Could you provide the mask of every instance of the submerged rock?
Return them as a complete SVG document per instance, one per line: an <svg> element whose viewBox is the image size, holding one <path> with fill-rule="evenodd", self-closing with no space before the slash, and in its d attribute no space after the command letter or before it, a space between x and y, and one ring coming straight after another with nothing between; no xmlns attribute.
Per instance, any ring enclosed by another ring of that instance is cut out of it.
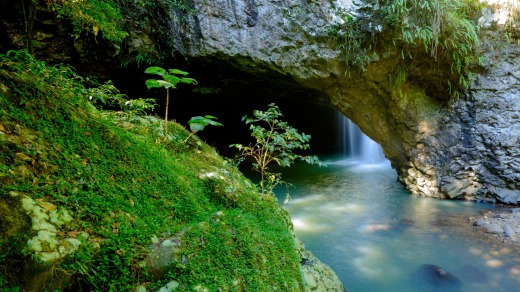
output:
<svg viewBox="0 0 520 292"><path fill-rule="evenodd" d="M442 268L436 265L430 264L424 264L417 269L412 275L414 281L418 283L429 283L429 288L434 290L426 290L429 291L459 291L462 285L461 280L456 277Z"/></svg>

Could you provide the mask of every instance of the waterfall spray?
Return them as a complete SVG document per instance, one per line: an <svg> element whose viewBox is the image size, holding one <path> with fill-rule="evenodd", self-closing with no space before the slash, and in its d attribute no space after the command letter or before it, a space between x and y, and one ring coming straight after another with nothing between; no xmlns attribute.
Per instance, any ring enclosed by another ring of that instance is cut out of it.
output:
<svg viewBox="0 0 520 292"><path fill-rule="evenodd" d="M342 156L347 159L358 160L366 164L376 164L384 162L386 160L383 152L381 146L364 134L359 128L359 127L347 118L340 114L339 115L339 122L341 150Z"/></svg>

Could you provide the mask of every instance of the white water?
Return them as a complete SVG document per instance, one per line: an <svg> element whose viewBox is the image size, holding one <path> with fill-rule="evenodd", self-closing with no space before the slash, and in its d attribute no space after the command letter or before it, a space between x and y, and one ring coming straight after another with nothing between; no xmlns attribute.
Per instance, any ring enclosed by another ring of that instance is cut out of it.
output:
<svg viewBox="0 0 520 292"><path fill-rule="evenodd" d="M338 114L338 120L340 134L341 140L340 138L341 143L340 147L343 158L347 158L367 164L375 164L382 163L386 160L381 146L372 140L361 131L358 126L347 118L340 114Z"/></svg>

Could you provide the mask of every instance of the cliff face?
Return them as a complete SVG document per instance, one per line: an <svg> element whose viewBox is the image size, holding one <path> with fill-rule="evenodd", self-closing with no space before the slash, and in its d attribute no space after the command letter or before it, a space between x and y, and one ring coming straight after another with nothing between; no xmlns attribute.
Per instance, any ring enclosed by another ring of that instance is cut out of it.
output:
<svg viewBox="0 0 520 292"><path fill-rule="evenodd" d="M360 126L367 135L382 145L386 156L398 171L400 179L413 193L442 198L468 197L493 198L509 203L520 201L519 158L519 128L520 71L518 65L520 47L510 42L500 41L500 15L504 13L498 6L493 10L486 8L480 21L482 27L479 51L481 65L471 69L474 75L467 90L457 99L450 98L446 88L438 86L440 80L451 73L449 64L417 51L414 59L409 60L407 80L396 86L389 78L395 71L401 56L398 50L388 40L388 46L378 48L378 57L372 60L364 71L350 70L350 76L346 76L347 67L342 57L339 43L330 36L330 23L341 23L341 18L348 14L358 18L368 19L363 30L371 30L374 36L390 40L389 34L378 20L377 7L368 4L349 1L316 2L286 1L215 1L210 4L204 1L194 0L192 4L196 14L185 15L183 27L179 25L177 12L170 10L170 31L175 49L195 59L203 58L224 60L245 71L261 75L275 70L304 86L324 93L340 111Z"/></svg>

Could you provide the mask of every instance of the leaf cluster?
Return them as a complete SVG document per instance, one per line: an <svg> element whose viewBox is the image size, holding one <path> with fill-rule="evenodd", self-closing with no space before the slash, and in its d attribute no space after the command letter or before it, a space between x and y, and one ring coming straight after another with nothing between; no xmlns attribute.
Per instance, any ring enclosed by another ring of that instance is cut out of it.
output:
<svg viewBox="0 0 520 292"><path fill-rule="evenodd" d="M82 31L87 31L92 32L96 37L101 31L104 38L115 43L120 43L129 34L123 30L123 21L121 11L118 4L112 0L82 0L78 1L66 0L46 0L49 7L58 14L59 17L67 18L71 20L75 30L76 37L80 35Z"/></svg>
<svg viewBox="0 0 520 292"><path fill-rule="evenodd" d="M126 95L121 93L110 80L103 84L100 84L93 79L87 79L85 82L94 86L87 89L89 95L89 99L95 104L101 104L102 106L117 107L121 109L122 113L134 116L139 115L143 115L154 110L157 105L154 98L145 98L129 99Z"/></svg>
<svg viewBox="0 0 520 292"><path fill-rule="evenodd" d="M423 52L429 54L435 60L440 59L445 60L451 67L452 74L456 76L458 85L464 88L468 87L467 73L468 65L475 63L479 60L475 56L475 49L480 43L478 35L479 28L474 18L475 14L482 6L478 0L376 0L372 2L374 9L374 19L370 19L360 16L353 16L347 13L341 23L328 26L328 34L339 43L339 48L343 51L348 65L364 70L372 59L371 54L377 54L372 50L380 45L378 35L384 29L393 31L392 44L400 50L401 63L397 66L395 79L399 81L406 79L403 74L407 72L406 62L414 58L414 51L418 48ZM446 82L451 90L451 76L448 76Z"/></svg>
<svg viewBox="0 0 520 292"><path fill-rule="evenodd" d="M207 116L195 116L191 118L188 122L190 129L191 133L190 134L184 141L185 142L193 135L200 131L204 130L205 127L209 125L216 126L222 126L224 125L219 122L215 121L217 118L213 116L209 115L205 115Z"/></svg>
<svg viewBox="0 0 520 292"><path fill-rule="evenodd" d="M171 88L175 88L178 83L192 84L196 85L197 81L195 79L184 77L188 75L188 72L176 69L170 69L166 70L160 67L154 66L146 68L145 73L149 74L153 74L161 76L164 80L154 79L149 79L145 82L148 89L154 88L158 88L163 87L167 89Z"/></svg>
<svg viewBox="0 0 520 292"><path fill-rule="evenodd" d="M277 174L269 172L269 165L275 163L282 167L290 167L297 159L312 164L322 164L316 156L304 156L293 151L309 149L311 136L300 132L286 122L282 120L283 115L276 104L271 103L266 111L255 110L252 117L246 116L242 117L245 123L250 125L251 136L254 138L255 142L245 146L241 144L233 144L229 146L236 148L240 151L239 163L249 157L253 160L252 165L254 170L260 173L261 177L260 185L263 194L272 194L272 190L282 182Z"/></svg>
<svg viewBox="0 0 520 292"><path fill-rule="evenodd" d="M478 62L474 54L476 48L480 43L478 34L479 28L473 17L482 6L479 2L471 0L398 0L396 1L388 1L383 8L388 24L396 30L396 36L393 41L395 46L402 46L401 55L402 60L412 58L411 47L421 46L425 52L430 54L435 60L439 57L447 60L451 67L452 74L459 76L458 85L466 89L469 85L466 77L468 65ZM451 84L450 79L447 84Z"/></svg>

